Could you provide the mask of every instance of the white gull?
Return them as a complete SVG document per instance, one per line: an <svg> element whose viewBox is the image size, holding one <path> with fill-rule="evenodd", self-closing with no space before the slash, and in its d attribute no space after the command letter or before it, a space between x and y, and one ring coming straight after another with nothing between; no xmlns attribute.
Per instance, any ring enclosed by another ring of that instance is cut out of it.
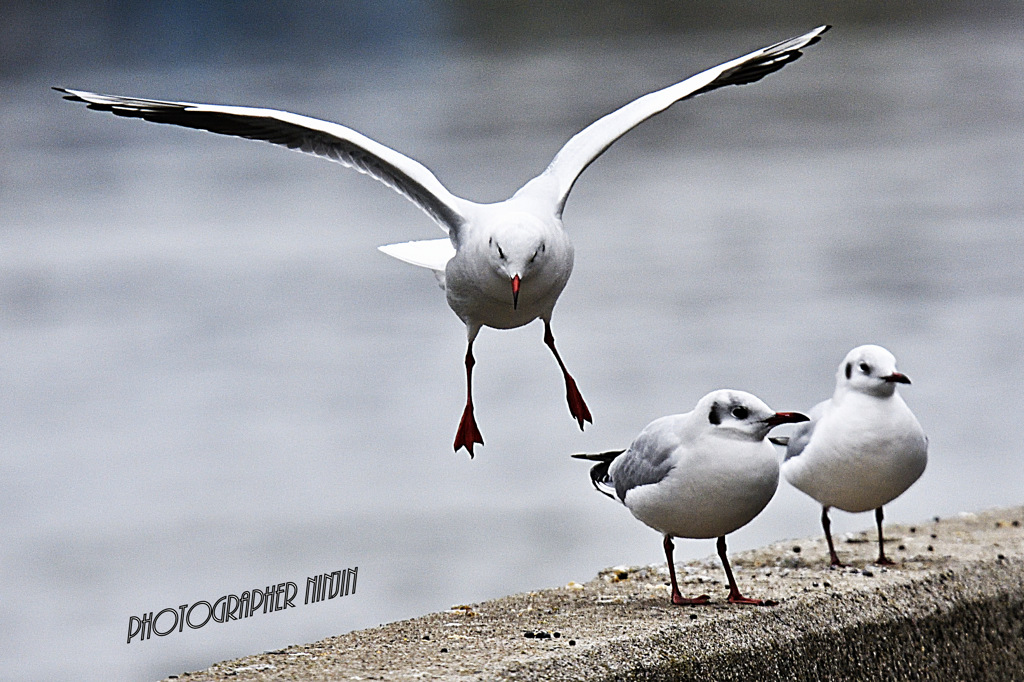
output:
<svg viewBox="0 0 1024 682"><path fill-rule="evenodd" d="M482 326L503 329L520 327L540 318L544 323L544 338L563 374L570 413L582 427L593 418L556 348L550 322L555 302L572 274L573 248L560 220L567 197L580 174L616 140L643 121L681 100L725 86L752 83L799 58L802 49L817 42L829 26L822 27L713 67L676 84L641 97L592 123L573 137L558 152L548 167L506 200L486 205L452 195L424 165L345 126L283 111L261 108L188 103L107 95L56 87L70 100L85 103L89 108L119 115L270 142L333 160L369 175L400 192L426 212L449 235L445 239L403 243L380 247L388 255L434 271L446 292L448 304L466 325L468 338L465 358L467 400L454 443L455 450L465 447L472 457L475 443L484 443L475 419L472 395L473 343Z"/></svg>
<svg viewBox="0 0 1024 682"><path fill-rule="evenodd" d="M684 599L678 588L673 558L673 538L717 538L717 550L729 581L729 602L770 606L775 602L747 598L740 594L727 557L725 536L748 523L762 511L777 490L779 471L778 456L766 438L771 429L781 424L807 421L807 417L799 413L772 411L764 402L747 392L723 389L705 395L690 413L663 417L648 424L626 450L572 456L599 462L590 471L595 488L625 505L636 518L662 534L671 581L671 603L685 605L709 603L709 595Z"/></svg>
<svg viewBox="0 0 1024 682"><path fill-rule="evenodd" d="M918 421L897 391L898 384L910 384L909 378L896 370L896 359L888 350L876 345L862 345L850 351L837 370L833 397L814 406L809 413L810 421L797 427L789 439L775 441L788 447L782 469L784 476L793 485L822 504L821 521L827 542L832 566L842 566L833 544L828 513L831 507L854 513L874 510L878 535L878 565L892 565L892 561L885 556L882 531L883 507L907 490L922 474L926 467L928 441Z"/></svg>

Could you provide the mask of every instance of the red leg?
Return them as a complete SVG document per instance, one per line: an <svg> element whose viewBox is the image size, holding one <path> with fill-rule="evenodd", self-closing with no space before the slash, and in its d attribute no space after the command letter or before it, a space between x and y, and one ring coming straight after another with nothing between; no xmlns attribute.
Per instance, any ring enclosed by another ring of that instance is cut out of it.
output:
<svg viewBox="0 0 1024 682"><path fill-rule="evenodd" d="M545 328L544 341L553 353L564 376L566 387L566 395L571 415L578 421L581 431L584 427L584 422L592 422L592 416L574 380L569 373L555 346L553 335L548 320L544 320Z"/></svg>
<svg viewBox="0 0 1024 682"><path fill-rule="evenodd" d="M725 536L719 536L717 543L717 548L719 556L723 564L728 580L730 591L728 599L729 603L768 606L776 606L777 602L770 600L762 600L749 598L742 596L735 581L727 556Z"/></svg>
<svg viewBox="0 0 1024 682"><path fill-rule="evenodd" d="M671 581L672 593L671 598L671 602L676 605L703 605L709 603L710 598L709 595L701 595L695 598L683 598L678 588L675 567L673 557L673 552L674 546L672 542L671 536L666 535L664 541L664 547L666 554Z"/></svg>
<svg viewBox="0 0 1024 682"><path fill-rule="evenodd" d="M469 340L465 361L467 381L467 401L458 429L454 443L454 448L456 452L464 446L472 459L473 454L474 443L485 444L475 421L472 399L472 371L475 361L472 351L473 341Z"/></svg>
<svg viewBox="0 0 1024 682"><path fill-rule="evenodd" d="M821 519L822 526L824 530L830 555L830 567L844 567L845 565L839 559L835 551L832 537L830 531L831 524L828 515L829 507L823 507Z"/></svg>
<svg viewBox="0 0 1024 682"><path fill-rule="evenodd" d="M882 566L891 566L895 565L895 562L887 558L884 553L883 536L882 525L884 516L882 507L878 507L875 512L876 523L878 531L878 537L879 553L878 558L875 563Z"/></svg>

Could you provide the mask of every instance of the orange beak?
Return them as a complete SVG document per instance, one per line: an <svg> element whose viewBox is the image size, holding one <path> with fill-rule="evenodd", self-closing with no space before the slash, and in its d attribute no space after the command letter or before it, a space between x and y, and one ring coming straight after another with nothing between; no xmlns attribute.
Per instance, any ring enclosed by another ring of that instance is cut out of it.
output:
<svg viewBox="0 0 1024 682"><path fill-rule="evenodd" d="M511 282L512 286L513 300L513 305L514 309L517 309L519 291L520 289L520 278L518 274L513 276Z"/></svg>

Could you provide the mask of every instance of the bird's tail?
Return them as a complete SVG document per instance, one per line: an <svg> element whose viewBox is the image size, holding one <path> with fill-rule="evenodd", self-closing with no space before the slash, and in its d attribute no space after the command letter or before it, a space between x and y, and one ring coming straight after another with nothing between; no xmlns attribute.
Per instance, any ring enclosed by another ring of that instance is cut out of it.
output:
<svg viewBox="0 0 1024 682"><path fill-rule="evenodd" d="M432 270L441 288L445 289L445 271L447 263L455 254L455 249L448 237L439 239L416 241L384 245L377 247L380 251L390 256L407 263Z"/></svg>
<svg viewBox="0 0 1024 682"><path fill-rule="evenodd" d="M790 439L788 436L773 436L769 437L769 441L776 445L785 447L788 446Z"/></svg>
<svg viewBox="0 0 1024 682"><path fill-rule="evenodd" d="M388 255L413 265L437 271L444 271L448 261L455 255L456 251L449 238L442 238L438 239L414 241L378 246L379 250Z"/></svg>
<svg viewBox="0 0 1024 682"><path fill-rule="evenodd" d="M615 487L608 473L610 465L615 458L622 454L626 450L618 450L601 453L593 454L580 453L571 455L574 458L598 462L590 469L590 475L592 483L597 491L613 499L616 499L614 495L603 489L601 486L611 488Z"/></svg>

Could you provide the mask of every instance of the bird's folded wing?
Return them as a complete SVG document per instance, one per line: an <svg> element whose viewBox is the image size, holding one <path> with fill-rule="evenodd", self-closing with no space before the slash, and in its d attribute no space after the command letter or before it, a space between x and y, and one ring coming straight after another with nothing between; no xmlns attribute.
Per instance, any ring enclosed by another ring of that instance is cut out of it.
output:
<svg viewBox="0 0 1024 682"><path fill-rule="evenodd" d="M787 449L784 460L788 460L800 456L810 441L817 423L816 421L810 421L799 425L789 438L785 444Z"/></svg>
<svg viewBox="0 0 1024 682"><path fill-rule="evenodd" d="M675 466L671 456L674 447L667 446L656 437L644 430L633 442L625 454L621 457L613 478L613 484L620 499L624 501L627 493L635 488L661 482Z"/></svg>
<svg viewBox="0 0 1024 682"><path fill-rule="evenodd" d="M796 60L801 56L800 50L817 42L829 26L821 26L805 34L764 48L704 71L676 84L641 97L596 121L570 139L558 153L543 174L534 180L544 186L554 180L558 198L557 209L560 214L569 193L578 176L615 141L638 124L663 111L676 102L728 85L740 85L754 82Z"/></svg>
<svg viewBox="0 0 1024 682"><path fill-rule="evenodd" d="M818 423L831 406L831 400L826 400L818 403L807 412L809 421L798 424L785 443L786 451L784 461L800 456L809 443Z"/></svg>
<svg viewBox="0 0 1024 682"><path fill-rule="evenodd" d="M451 194L426 166L345 126L297 114L272 109L187 103L114 96L61 88L53 88L65 94L65 99L85 103L89 108L158 123L170 124L267 142L327 158L371 176L396 190L414 202L446 230L457 230L465 221L466 201Z"/></svg>

